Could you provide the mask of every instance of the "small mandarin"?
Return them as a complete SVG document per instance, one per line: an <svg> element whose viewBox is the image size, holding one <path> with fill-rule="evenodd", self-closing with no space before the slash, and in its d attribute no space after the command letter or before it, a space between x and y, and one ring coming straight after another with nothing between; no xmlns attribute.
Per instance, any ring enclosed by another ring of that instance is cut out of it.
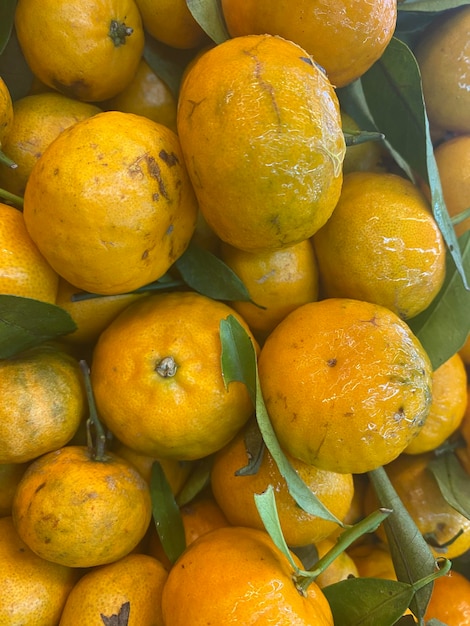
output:
<svg viewBox="0 0 470 626"><path fill-rule="evenodd" d="M130 554L112 563L91 569L77 582L67 598L58 626L103 626L103 624L113 624L113 617L117 616L118 624L124 623L128 626L164 626L161 607L161 599L163 588L167 578L167 572L161 563L149 555L141 554Z"/></svg>
<svg viewBox="0 0 470 626"><path fill-rule="evenodd" d="M439 446L458 429L464 417L467 405L467 376L465 366L460 356L457 352L433 372L432 379L432 401L429 413L423 426L417 435L403 451L409 454L417 454L434 450Z"/></svg>
<svg viewBox="0 0 470 626"><path fill-rule="evenodd" d="M264 449L261 463L254 473L240 475L236 473L248 465L250 456L246 446L246 430L244 429L233 438L229 444L215 455L211 473L211 485L215 499L231 524L235 526L244 526L263 529L263 523L256 507L254 495L264 492L270 484L274 487L280 524L287 544L293 548L319 542L333 533L339 527L335 522L323 519L305 511L298 505L290 494L285 480L281 475L273 458L267 449ZM352 501L354 490L352 474L330 472L288 457L291 465L307 486L330 512L340 521L344 520Z"/></svg>
<svg viewBox="0 0 470 626"><path fill-rule="evenodd" d="M278 249L307 239L323 225L331 215L340 193L345 145L339 110L339 101L332 85L303 48L285 39L268 35L252 35L233 38L211 48L195 59L185 74L179 94L177 124L181 146L202 214L217 236L234 247L249 251Z"/></svg>
<svg viewBox="0 0 470 626"><path fill-rule="evenodd" d="M189 545L172 568L163 590L162 606L165 626L205 626L209 624L237 624L274 623L278 626L333 626L333 619L328 602L319 587L313 581L305 592L299 590L295 584L293 568L286 556L276 547L266 532L256 529L240 527L223 527L205 534Z"/></svg>
<svg viewBox="0 0 470 626"><path fill-rule="evenodd" d="M182 291L149 295L126 308L101 335L95 347L91 367L91 377L99 414L110 431L123 443L140 453L160 459L193 460L205 457L223 447L247 421L253 412L253 405L245 385L235 380L226 388L221 367L221 343L219 333L220 323L230 315L235 316L251 336L245 321L228 305L194 292Z"/></svg>
<svg viewBox="0 0 470 626"><path fill-rule="evenodd" d="M357 577L359 574L357 567L352 557L345 550L326 568L316 577L315 582L321 588L352 577ZM319 559L326 555L335 545L335 541L329 538L326 538L315 544Z"/></svg>
<svg viewBox="0 0 470 626"><path fill-rule="evenodd" d="M440 576L434 581L432 594L424 617L426 621L434 619L448 626L468 626L470 623L470 580L457 571L451 570L448 575Z"/></svg>
<svg viewBox="0 0 470 626"><path fill-rule="evenodd" d="M40 252L28 233L24 220L23 214L18 210L8 205L0 203L0 293L32 298L54 304L56 299L58 288L59 278L57 274Z"/></svg>
<svg viewBox="0 0 470 626"><path fill-rule="evenodd" d="M258 340L263 340L287 314L302 304L317 300L319 289L318 270L314 250L310 240L306 240L279 250L255 252L245 252L222 242L220 249L220 257L237 275L242 280L250 295L252 302L232 301L231 306L241 314Z"/></svg>
<svg viewBox="0 0 470 626"><path fill-rule="evenodd" d="M7 626L50 626L58 623L68 595L71 591L79 576L78 571L60 564L53 563L36 555L19 536L16 530L11 517L2 517L0 521L0 624Z"/></svg>
<svg viewBox="0 0 470 626"><path fill-rule="evenodd" d="M340 198L331 218L324 227L317 232L313 238L323 293L329 297L346 297L374 302L388 308L404 319L411 318L426 309L438 293L444 281L446 256L444 241L423 194L411 181L392 173L366 172L353 172L345 176Z"/></svg>
<svg viewBox="0 0 470 626"><path fill-rule="evenodd" d="M267 409L280 444L292 456L325 470L348 473L363 473L389 462L400 454L422 427L431 405L431 366L428 356L405 322L387 308L367 302L341 298L331 298L300 306L286 317L268 337L261 350L258 363L261 389Z"/></svg>
<svg viewBox="0 0 470 626"><path fill-rule="evenodd" d="M12 516L18 533L25 543L39 556L53 562L72 567L85 568L110 563L130 553L144 537L151 519L151 501L149 487L134 466L109 452L99 461L85 446L67 446L44 455L30 464L18 486L12 508Z"/></svg>

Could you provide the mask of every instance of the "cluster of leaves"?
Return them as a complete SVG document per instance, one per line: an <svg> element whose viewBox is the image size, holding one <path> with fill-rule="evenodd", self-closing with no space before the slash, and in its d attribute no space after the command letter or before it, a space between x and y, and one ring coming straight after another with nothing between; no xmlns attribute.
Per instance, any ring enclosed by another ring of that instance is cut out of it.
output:
<svg viewBox="0 0 470 626"><path fill-rule="evenodd" d="M396 34L378 62L356 82L337 91L341 106L358 122L363 132L363 139L381 136L397 167L413 181L420 179L429 184L433 213L446 241L448 253L446 280L440 292L429 308L408 323L428 353L435 369L462 347L470 331L469 305L470 233L457 240L446 209L433 152L418 66L412 50L426 28L445 13L469 2L462 0L403 0L400 4ZM336 553L344 549L360 534L374 531L378 523L385 523L398 581L347 580L326 590L337 622L344 625L408 623L402 613L409 605L422 625L434 578L446 572L451 565L447 562L437 565L428 547L394 491L383 467L369 474L382 508L357 526L345 529L334 552L308 570L295 569L300 584L308 584ZM245 382L253 400L261 442L269 449L299 506L319 517L335 521L341 525L307 488L287 461L277 441L266 411L259 386L255 354L249 337L233 317L221 323L222 364L226 385L235 380ZM59 307L15 296L0 295L0 358L8 358L27 348L74 331L76 327L72 318ZM237 276L213 254L191 245L166 276L142 289L146 291L186 286L217 300L249 300L250 296ZM169 558L174 561L184 548L184 532L179 514L179 506L193 497L205 484L210 470L210 458L195 463L189 482L175 501L159 463L154 464L152 480L157 528ZM15 100L28 92L32 77L21 54L14 32L13 21L16 0L3 0L0 6L0 74L6 81ZM435 458L431 468L448 503L470 518L470 489L452 452ZM145 51L146 60L177 95L182 74L194 51L176 51L147 36ZM229 38L219 0L186 0L192 14L213 41L219 44ZM273 491L257 496L257 506L267 529L278 546L289 556L279 525Z"/></svg>

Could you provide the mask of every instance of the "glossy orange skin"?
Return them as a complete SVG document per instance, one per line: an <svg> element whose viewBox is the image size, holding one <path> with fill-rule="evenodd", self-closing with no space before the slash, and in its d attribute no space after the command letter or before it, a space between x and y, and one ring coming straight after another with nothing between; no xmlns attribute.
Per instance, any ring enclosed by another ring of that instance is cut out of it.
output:
<svg viewBox="0 0 470 626"><path fill-rule="evenodd" d="M208 50L198 57L185 74L181 86L178 104L177 127L183 152L201 211L208 224L220 239L239 249L250 251L278 249L305 240L316 232L330 217L340 192L345 144L341 128L338 99L332 85L304 49L282 38L266 35L252 35L228 40Z"/></svg>
<svg viewBox="0 0 470 626"><path fill-rule="evenodd" d="M287 316L268 337L261 351L258 363L261 388L266 406L281 445L290 455L329 471L360 473L379 467L397 457L419 431L429 411L431 400L431 364L422 346L406 324L395 314L384 307L363 301L340 298L331 298L301 306Z"/></svg>
<svg viewBox="0 0 470 626"><path fill-rule="evenodd" d="M100 101L113 96L126 87L132 78L142 55L144 46L144 33L140 14L134 0L64 0L19 0L15 15L15 26L21 48L31 70L43 83L73 98L90 102ZM124 25L131 31L115 42L111 35L113 22Z"/></svg>
<svg viewBox="0 0 470 626"><path fill-rule="evenodd" d="M352 0L279 0L274 3L270 0L222 0L222 8L229 32L233 36L260 33L280 35L304 47L317 63L323 67L332 83L337 87L341 87L351 82L363 74L380 57L392 36L396 25L397 13L396 1L390 0L381 0L377 2L371 2Z"/></svg>
<svg viewBox="0 0 470 626"><path fill-rule="evenodd" d="M177 561L170 572L163 591L162 604L165 626L182 626L188 623L194 626L243 624L249 626L264 624L279 626L333 626L333 618L326 598L316 584L312 582L305 595L299 592L292 578L294 571L286 557L275 547L270 538L264 531L240 527L228 527L215 530L202 536L190 545Z"/></svg>
<svg viewBox="0 0 470 626"><path fill-rule="evenodd" d="M434 581L433 590L424 618L425 620L436 619L449 626L470 626L470 581L462 574L457 571L453 570L448 575L442 576Z"/></svg>

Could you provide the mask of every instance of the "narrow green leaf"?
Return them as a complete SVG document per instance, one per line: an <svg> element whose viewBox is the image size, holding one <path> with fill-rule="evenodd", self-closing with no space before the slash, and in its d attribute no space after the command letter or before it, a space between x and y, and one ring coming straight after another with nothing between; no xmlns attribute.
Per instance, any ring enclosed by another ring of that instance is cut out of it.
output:
<svg viewBox="0 0 470 626"><path fill-rule="evenodd" d="M17 0L3 0L0 4L0 55L2 54L10 38L12 31L14 22L14 18Z"/></svg>
<svg viewBox="0 0 470 626"><path fill-rule="evenodd" d="M238 276L220 259L210 252L191 242L187 249L179 259L175 262L175 266L188 286L212 299L234 301L251 301L248 291Z"/></svg>
<svg viewBox="0 0 470 626"><path fill-rule="evenodd" d="M176 497L176 502L180 507L192 501L202 490L210 484L210 476L213 460L213 455L192 462L193 468L188 478Z"/></svg>
<svg viewBox="0 0 470 626"><path fill-rule="evenodd" d="M156 460L152 466L150 489L151 489L152 507L153 517L160 540L165 553L171 562L174 563L186 547L184 528L179 508L176 502L172 491L160 463Z"/></svg>
<svg viewBox="0 0 470 626"><path fill-rule="evenodd" d="M391 626L398 621L411 602L414 594L413 588L407 583L391 580L359 577L341 581L328 586L322 589L330 605L333 615L334 623L343 626Z"/></svg>
<svg viewBox="0 0 470 626"><path fill-rule="evenodd" d="M0 358L8 358L24 350L72 332L77 328L76 324L65 310L54 305L33 299L10 295L0 295Z"/></svg>
<svg viewBox="0 0 470 626"><path fill-rule="evenodd" d="M253 475L257 473L264 457L265 445L256 420L251 420L247 426L244 433L244 442L248 461L247 465L238 469L234 474L238 476L244 476Z"/></svg>
<svg viewBox="0 0 470 626"><path fill-rule="evenodd" d="M426 12L439 12L450 9L459 7L465 5L470 4L469 0L399 0L398 5L398 10L401 11Z"/></svg>
<svg viewBox="0 0 470 626"><path fill-rule="evenodd" d="M465 517L470 520L470 483L468 475L459 461L456 455L452 451L438 456L431 461L428 465L428 469L432 472L446 501L455 509Z"/></svg>
<svg viewBox="0 0 470 626"><path fill-rule="evenodd" d="M418 64L410 48L394 36L381 57L361 78L367 104L377 127L385 136L385 140L406 162L411 170L417 172L429 185L431 193L431 204L434 216L446 242L458 271L466 286L466 279L454 229L445 205L437 166L435 161L423 96Z"/></svg>
<svg viewBox="0 0 470 626"><path fill-rule="evenodd" d="M408 321L408 325L421 342L431 361L433 368L436 369L460 349L464 343L470 331L470 317L467 313L470 309L470 292L465 289L460 276L449 254L446 266L446 278L440 291L429 307L422 313ZM470 231L459 237L459 245L464 271L470 276Z"/></svg>
<svg viewBox="0 0 470 626"><path fill-rule="evenodd" d="M273 487L270 484L264 493L254 495L255 504L261 518L264 526L274 543L278 548L286 557L289 561L295 573L298 574L302 572L294 560L285 540L280 524Z"/></svg>
<svg viewBox="0 0 470 626"><path fill-rule="evenodd" d="M219 44L230 38L225 22L221 6L221 0L186 0L186 3L192 15L207 35L217 44Z"/></svg>
<svg viewBox="0 0 470 626"><path fill-rule="evenodd" d="M358 130L360 131L349 130L343 127L343 132L346 144L346 146L353 146L370 141L379 141L384 139L384 134L374 131L368 131Z"/></svg>
<svg viewBox="0 0 470 626"><path fill-rule="evenodd" d="M395 570L398 580L412 585L428 575L432 575L435 571L435 560L429 547L397 494L386 473L385 469L381 467L368 474L378 499L381 506L390 508L394 512L383 522L389 544ZM416 592L410 605L412 611L418 619L423 619L432 591L432 585L430 584Z"/></svg>
<svg viewBox="0 0 470 626"><path fill-rule="evenodd" d="M287 485L290 494L301 508L312 515L343 525L320 501L310 490L293 468L279 445L264 404L258 378L256 354L251 340L244 329L235 317L230 315L226 319L221 321L220 334L222 345L222 368L226 385L235 380L244 383L255 403L256 411L256 418L265 443Z"/></svg>
<svg viewBox="0 0 470 626"><path fill-rule="evenodd" d="M143 56L149 65L159 78L164 81L176 99L178 97L181 79L186 66L196 53L192 50L182 50L173 48L155 39L146 32L145 44Z"/></svg>
<svg viewBox="0 0 470 626"><path fill-rule="evenodd" d="M425 30L428 28L435 19L439 19L440 12L433 11L429 12L423 11L399 10L397 20L396 29L394 35L403 42L413 49Z"/></svg>

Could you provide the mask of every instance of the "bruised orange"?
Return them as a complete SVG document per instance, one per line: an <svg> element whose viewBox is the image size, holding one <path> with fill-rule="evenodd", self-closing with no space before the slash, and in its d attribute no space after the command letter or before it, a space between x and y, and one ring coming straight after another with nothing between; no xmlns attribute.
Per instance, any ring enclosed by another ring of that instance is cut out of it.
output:
<svg viewBox="0 0 470 626"><path fill-rule="evenodd" d="M15 26L19 42L26 61L32 71L43 83L73 98L93 102L111 97L126 87L132 78L142 55L144 46L144 34L141 17L134 0L63 0L59 3L54 0L20 0L17 4L15 15Z"/></svg>
<svg viewBox="0 0 470 626"><path fill-rule="evenodd" d="M267 339L259 355L259 378L265 403L280 444L291 456L329 471L360 473L374 469L396 458L420 430L429 412L431 401L432 368L428 356L405 322L387 308L367 302L341 298L331 298L300 306L280 323Z"/></svg>
<svg viewBox="0 0 470 626"><path fill-rule="evenodd" d="M267 533L261 530L241 527L227 527L214 530L200 537L189 546L173 566L163 590L162 606L165 626L186 626L189 622L193 626L269 623L274 623L278 626L333 626L333 619L329 605L321 590L315 583L311 583L306 592L301 591L295 584L293 568L287 558L274 544Z"/></svg>
<svg viewBox="0 0 470 626"><path fill-rule="evenodd" d="M10 358L0 360L0 393L2 400L0 411L0 463L22 463L30 461L48 452L61 448L73 438L86 414L86 396L78 363L72 356L47 344L43 344Z"/></svg>
<svg viewBox="0 0 470 626"><path fill-rule="evenodd" d="M151 519L151 499L148 485L135 468L129 463L109 452L99 461L85 446L67 446L42 456L29 465L18 486L13 503L12 514L15 526L21 538L37 555L50 561L71 567L85 568L110 563L130 553L144 537Z"/></svg>
<svg viewBox="0 0 470 626"><path fill-rule="evenodd" d="M206 51L191 64L182 81L178 102L177 125L181 146L202 214L217 236L234 247L249 251L277 249L309 238L328 220L338 199L342 180L342 166L345 150L338 99L333 87L305 50L291 41L268 35L253 35L230 39Z"/></svg>
<svg viewBox="0 0 470 626"><path fill-rule="evenodd" d="M304 47L317 63L324 68L329 79L337 87L341 87L361 76L382 54L394 33L397 17L397 3L393 0L383 0L372 2L365 0L330 0L322 2L312 2L308 0L278 0L275 4L269 0L222 0L222 8L229 32L233 36L262 33L282 36Z"/></svg>
<svg viewBox="0 0 470 626"><path fill-rule="evenodd" d="M116 111L107 111L81 121L66 129L49 145L35 165L28 180L24 198L24 217L28 232L44 256L62 277L78 288L98 294L108 295L129 292L161 277L186 248L195 228L197 207L176 134L168 128L144 117Z"/></svg>
<svg viewBox="0 0 470 626"><path fill-rule="evenodd" d="M143 454L161 459L192 460L208 456L225 445L247 421L253 412L253 406L246 388L241 382L232 382L226 387L222 373L221 360L220 322L233 314L249 333L248 327L242 318L228 305L194 292L182 291L148 295L126 308L101 335L95 347L91 368L91 378L99 413L107 427L121 442Z"/></svg>

